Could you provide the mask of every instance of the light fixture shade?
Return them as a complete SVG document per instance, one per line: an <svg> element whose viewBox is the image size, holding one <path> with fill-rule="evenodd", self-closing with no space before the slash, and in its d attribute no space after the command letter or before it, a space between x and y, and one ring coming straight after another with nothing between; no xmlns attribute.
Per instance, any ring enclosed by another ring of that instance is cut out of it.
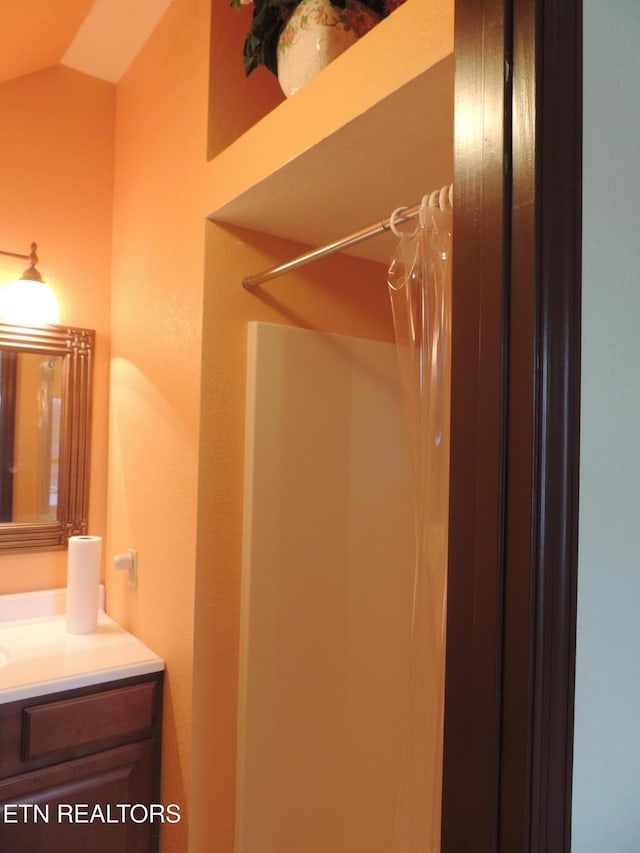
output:
<svg viewBox="0 0 640 853"><path fill-rule="evenodd" d="M4 322L17 325L28 325L39 326L58 323L60 315L58 301L52 290L45 282L33 279L22 278L8 284L0 293L0 317Z"/></svg>

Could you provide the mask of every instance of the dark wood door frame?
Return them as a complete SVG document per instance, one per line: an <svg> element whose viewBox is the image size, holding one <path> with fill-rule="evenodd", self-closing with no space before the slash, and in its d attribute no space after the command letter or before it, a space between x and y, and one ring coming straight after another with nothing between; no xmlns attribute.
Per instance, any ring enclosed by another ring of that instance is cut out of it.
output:
<svg viewBox="0 0 640 853"><path fill-rule="evenodd" d="M580 336L581 174L581 2L572 0L456 0L456 107L453 322L452 455L442 846L445 853L534 853L570 851L577 546Z"/></svg>

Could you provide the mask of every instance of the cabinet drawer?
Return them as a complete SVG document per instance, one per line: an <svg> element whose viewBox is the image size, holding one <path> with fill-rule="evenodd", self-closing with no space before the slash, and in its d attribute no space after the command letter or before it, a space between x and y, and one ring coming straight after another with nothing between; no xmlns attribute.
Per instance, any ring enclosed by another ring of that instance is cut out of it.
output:
<svg viewBox="0 0 640 853"><path fill-rule="evenodd" d="M142 683L134 686L120 688L66 700L23 708L23 723L22 759L26 761L66 750L134 734L143 738L151 733L154 720L154 683Z"/></svg>

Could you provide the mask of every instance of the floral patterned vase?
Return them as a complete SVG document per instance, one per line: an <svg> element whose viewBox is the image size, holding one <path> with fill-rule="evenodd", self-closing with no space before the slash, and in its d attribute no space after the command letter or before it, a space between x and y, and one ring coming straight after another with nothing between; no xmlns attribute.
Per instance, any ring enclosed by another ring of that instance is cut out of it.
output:
<svg viewBox="0 0 640 853"><path fill-rule="evenodd" d="M310 79L379 21L378 15L357 0L346 0L345 8L334 7L329 0L302 0L295 8L280 34L277 51L278 63L278 79L284 94L288 97L295 93Z"/></svg>

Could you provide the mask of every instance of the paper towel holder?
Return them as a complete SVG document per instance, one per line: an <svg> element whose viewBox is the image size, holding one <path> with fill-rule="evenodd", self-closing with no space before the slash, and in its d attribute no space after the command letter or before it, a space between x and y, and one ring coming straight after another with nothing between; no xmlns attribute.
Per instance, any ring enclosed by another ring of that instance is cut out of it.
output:
<svg viewBox="0 0 640 853"><path fill-rule="evenodd" d="M133 589L137 589L137 550L131 549L130 548L126 554L117 554L114 558L114 568L119 571L128 571L128 586Z"/></svg>

